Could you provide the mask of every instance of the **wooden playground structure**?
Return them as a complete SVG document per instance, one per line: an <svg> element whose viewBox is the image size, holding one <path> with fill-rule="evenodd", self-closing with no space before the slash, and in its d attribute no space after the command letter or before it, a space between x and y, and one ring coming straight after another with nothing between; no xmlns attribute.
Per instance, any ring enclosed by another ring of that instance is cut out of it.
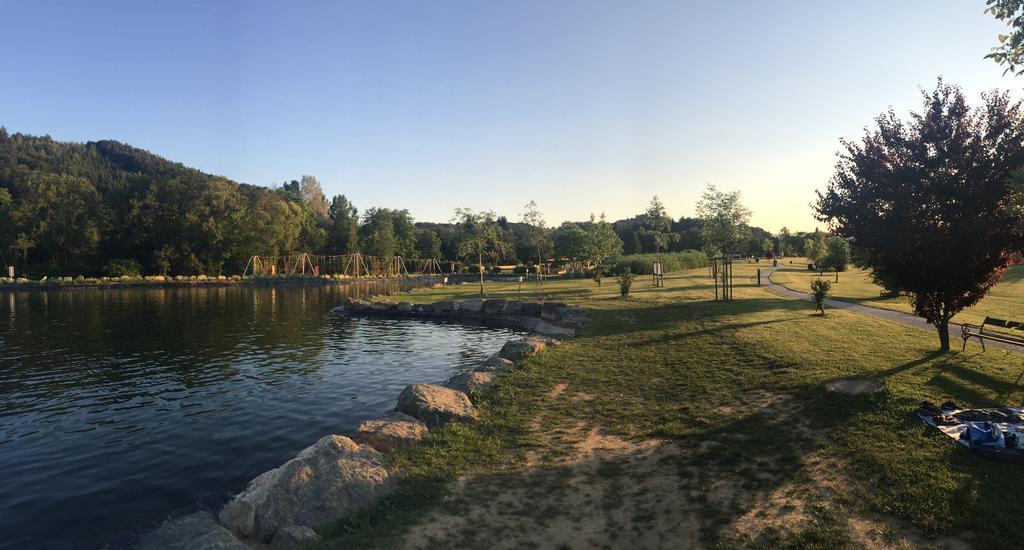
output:
<svg viewBox="0 0 1024 550"><path fill-rule="evenodd" d="M263 276L307 276L344 279L379 278L394 278L441 275L446 273L437 259L406 259L400 256L385 258L364 255L360 253L344 255L317 255L305 253L297 253L288 255L274 256L252 256L245 266L244 275Z"/></svg>

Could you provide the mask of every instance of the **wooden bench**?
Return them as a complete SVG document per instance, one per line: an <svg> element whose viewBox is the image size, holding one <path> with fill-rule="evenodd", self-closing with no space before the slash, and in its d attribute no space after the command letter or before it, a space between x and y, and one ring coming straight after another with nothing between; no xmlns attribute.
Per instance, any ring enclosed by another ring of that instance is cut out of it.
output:
<svg viewBox="0 0 1024 550"><path fill-rule="evenodd" d="M966 323L962 324L963 349L966 349L966 344L969 338L977 338L985 351L984 339L1017 345L1024 346L1024 322L1010 321L988 317L986 317L981 325L974 325ZM1020 334L1011 334L1004 332L998 332L991 330L986 331L986 327L993 328L997 328L1012 331L1020 331Z"/></svg>

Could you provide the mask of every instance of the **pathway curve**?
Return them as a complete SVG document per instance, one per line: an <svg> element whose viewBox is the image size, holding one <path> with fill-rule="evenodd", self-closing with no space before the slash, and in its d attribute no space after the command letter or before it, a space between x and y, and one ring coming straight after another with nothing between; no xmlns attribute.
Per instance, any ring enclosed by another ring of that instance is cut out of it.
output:
<svg viewBox="0 0 1024 550"><path fill-rule="evenodd" d="M902 312L875 307L862 305L826 298L825 305L833 308L850 310L862 314L876 317L903 324L912 326L935 333L936 328L918 316ZM812 302L814 298L808 293L794 290L774 282L771 277L775 269L769 268L762 272L763 280L767 281L766 289L780 296ZM961 324L949 322L950 342L952 348L957 343L962 343L962 331ZM1023 347L989 340L985 342L985 347L993 347L1020 352L1024 351ZM972 343L977 344L977 339L972 339Z"/></svg>

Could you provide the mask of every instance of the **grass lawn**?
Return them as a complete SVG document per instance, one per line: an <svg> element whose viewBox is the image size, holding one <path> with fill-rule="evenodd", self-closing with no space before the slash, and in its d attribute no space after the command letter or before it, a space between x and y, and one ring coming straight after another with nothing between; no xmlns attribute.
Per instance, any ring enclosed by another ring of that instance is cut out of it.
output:
<svg viewBox="0 0 1024 550"><path fill-rule="evenodd" d="M808 303L780 298L751 283L754 266L738 265L734 302L715 303L705 270L668 275L663 288L652 288L647 278L637 278L631 299L620 300L612 278L599 287L589 279L548 282L543 295L588 306L593 319L576 338L531 359L487 391L472 396L481 411L481 421L433 432L422 445L391 458L404 475L396 493L375 508L324 531L319 548L544 547L549 548L686 547L737 548L943 547L956 544L987 548L1019 548L1016 528L1023 510L1024 468L981 459L918 421L914 412L920 400L954 400L968 406L1021 405L1024 354L969 346L967 352L938 354L935 333L839 310L816 316ZM853 374L885 381L885 390L870 396L844 396L824 391L825 381ZM414 293L400 299L421 302L476 296L474 286L464 285ZM488 283L488 297L516 296L516 283ZM523 299L538 296L537 287L524 283Z"/></svg>
<svg viewBox="0 0 1024 550"><path fill-rule="evenodd" d="M1012 320L1024 320L1024 264L1010 267L1002 279L979 304L962 312L954 317L953 321L980 324L986 316ZM872 282L869 270L859 269L851 266L849 271L840 273L839 282L835 284L835 273L826 273L821 277L833 283L830 297L840 300L871 306L911 313L911 305L906 297L880 297L881 288ZM777 283L798 291L808 292L811 281L819 277L817 272L806 270L807 259L782 259L771 280Z"/></svg>

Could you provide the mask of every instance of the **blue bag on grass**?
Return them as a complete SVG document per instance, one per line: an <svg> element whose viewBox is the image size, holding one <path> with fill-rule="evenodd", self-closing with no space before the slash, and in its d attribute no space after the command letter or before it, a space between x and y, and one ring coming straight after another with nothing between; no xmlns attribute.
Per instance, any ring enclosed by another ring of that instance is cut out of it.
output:
<svg viewBox="0 0 1024 550"><path fill-rule="evenodd" d="M1005 440L1002 432L999 427L990 422L968 422L967 429L963 434L969 442L971 446L994 448L1005 448Z"/></svg>

